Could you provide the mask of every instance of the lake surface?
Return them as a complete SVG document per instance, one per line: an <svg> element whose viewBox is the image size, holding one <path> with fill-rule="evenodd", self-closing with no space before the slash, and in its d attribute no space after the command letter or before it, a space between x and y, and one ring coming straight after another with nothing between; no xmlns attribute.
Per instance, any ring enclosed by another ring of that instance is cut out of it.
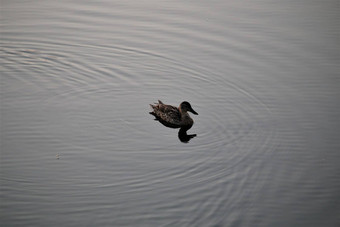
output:
<svg viewBox="0 0 340 227"><path fill-rule="evenodd" d="M154 1L92 1L86 0L34 1L2 0L1 4L0 25L1 118L0 221L2 226L248 226L340 226L340 131L339 2L335 0L267 1ZM183 101L189 101L198 115L191 115L195 123L188 133L198 135L186 143L179 141L178 130L165 127L149 115L150 105L158 100L177 106Z"/></svg>

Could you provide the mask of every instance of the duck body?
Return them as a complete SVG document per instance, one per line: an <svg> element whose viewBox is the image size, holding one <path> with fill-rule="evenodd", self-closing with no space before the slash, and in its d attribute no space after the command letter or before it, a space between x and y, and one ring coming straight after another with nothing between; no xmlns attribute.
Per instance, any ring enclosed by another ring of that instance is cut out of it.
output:
<svg viewBox="0 0 340 227"><path fill-rule="evenodd" d="M162 102L159 100L157 101L159 102L154 105L150 104L150 105L153 110L153 111L149 113L156 117L156 120L160 121L162 124L168 127L175 128L185 128L190 129L194 122L193 120L188 113L188 111L194 113L192 114L198 115L198 113L193 110L189 102L184 101L177 107L171 105L167 105Z"/></svg>

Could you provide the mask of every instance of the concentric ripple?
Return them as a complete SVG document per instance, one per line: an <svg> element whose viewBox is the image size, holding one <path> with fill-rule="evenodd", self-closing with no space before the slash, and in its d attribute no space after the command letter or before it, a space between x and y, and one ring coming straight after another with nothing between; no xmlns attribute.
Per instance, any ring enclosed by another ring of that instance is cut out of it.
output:
<svg viewBox="0 0 340 227"><path fill-rule="evenodd" d="M269 2L243 3L232 1L108 1L14 1L2 3L0 51L1 89L1 192L0 220L7 226L29 225L88 226L277 226L286 223L290 226L330 226L337 216L331 214L339 186L338 175L338 109L338 55L336 39L329 31L335 31L338 12L331 6L324 18L314 12L325 10L330 2L303 4L291 2ZM150 105L158 100L177 106L183 101L189 101L199 115L192 116L195 123L188 133L198 135L185 144L178 139L178 130L164 127L149 114Z"/></svg>

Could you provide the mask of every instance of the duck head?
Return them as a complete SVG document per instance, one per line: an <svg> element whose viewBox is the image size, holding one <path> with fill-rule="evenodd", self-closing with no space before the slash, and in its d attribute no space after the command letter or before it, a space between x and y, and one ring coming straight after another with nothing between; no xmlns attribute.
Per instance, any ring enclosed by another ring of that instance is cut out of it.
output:
<svg viewBox="0 0 340 227"><path fill-rule="evenodd" d="M198 115L198 114L197 112L192 109L194 108L192 108L190 103L186 101L185 101L181 103L179 107L179 108L181 111L182 112L186 112L188 111L196 115Z"/></svg>

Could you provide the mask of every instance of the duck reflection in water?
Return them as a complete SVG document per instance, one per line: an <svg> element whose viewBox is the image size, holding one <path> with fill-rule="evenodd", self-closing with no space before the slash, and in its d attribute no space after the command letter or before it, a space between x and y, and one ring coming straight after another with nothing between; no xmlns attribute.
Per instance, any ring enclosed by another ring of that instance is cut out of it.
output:
<svg viewBox="0 0 340 227"><path fill-rule="evenodd" d="M165 126L172 128L180 128L179 133L178 131L178 136L181 142L187 142L196 136L196 134L187 135L187 132L192 126L194 122L188 113L189 112L194 113L192 114L198 115L197 111L194 111L189 102L185 101L180 104L178 108L174 106L164 104L164 103L159 100L154 105L150 104L153 111L149 113L154 116L156 121L157 120Z"/></svg>

